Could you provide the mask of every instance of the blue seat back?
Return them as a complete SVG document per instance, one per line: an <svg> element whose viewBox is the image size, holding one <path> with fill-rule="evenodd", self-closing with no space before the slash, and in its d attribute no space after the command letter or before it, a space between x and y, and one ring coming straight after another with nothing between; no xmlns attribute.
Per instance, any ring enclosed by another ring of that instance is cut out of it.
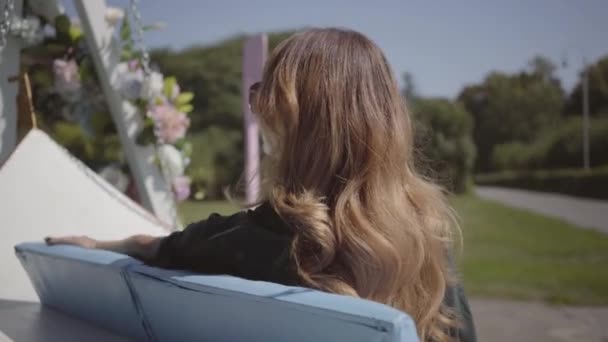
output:
<svg viewBox="0 0 608 342"><path fill-rule="evenodd" d="M252 281L225 275L202 275L179 271L172 271L149 267L130 257L106 251L90 250L69 246L53 246L27 243L16 246L16 251L40 298L42 303L137 340L176 341L238 341L269 342L338 341L361 342L365 341L402 342L418 341L414 323L408 315L379 303L297 287L292 287L266 282Z"/></svg>
<svg viewBox="0 0 608 342"><path fill-rule="evenodd" d="M138 297L155 336L162 341L215 341L219 342L238 341L266 342L343 341L355 342L380 341L418 341L414 323L406 314L382 304L350 297L325 293L305 288L284 286L278 284L247 280L230 276L198 275L190 273L169 271L140 265L132 268L129 273L130 281Z"/></svg>
<svg viewBox="0 0 608 342"><path fill-rule="evenodd" d="M16 253L28 275L42 303L49 306L97 325L124 336L142 341L149 340L149 335L144 325L141 313L135 303L125 276L126 269L141 262L124 255L107 251L89 250L72 246L49 246L39 243L24 243L15 247Z"/></svg>

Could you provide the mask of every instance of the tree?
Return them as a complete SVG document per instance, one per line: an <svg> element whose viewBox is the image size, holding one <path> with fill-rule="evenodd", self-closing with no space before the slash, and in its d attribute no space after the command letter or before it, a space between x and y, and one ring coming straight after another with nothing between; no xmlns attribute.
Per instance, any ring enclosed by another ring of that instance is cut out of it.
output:
<svg viewBox="0 0 608 342"><path fill-rule="evenodd" d="M589 99L589 112L592 117L608 117L608 57L607 55L594 64L588 66L585 71L588 73ZM579 81L568 98L564 109L564 113L569 116L580 116L582 112L582 103L583 99L582 92L582 83Z"/></svg>
<svg viewBox="0 0 608 342"><path fill-rule="evenodd" d="M408 102L410 101L414 101L417 94L417 92L414 78L412 74L406 71L403 75L403 81L404 85L402 93L405 98Z"/></svg>
<svg viewBox="0 0 608 342"><path fill-rule="evenodd" d="M564 98L563 90L553 74L554 66L547 60L538 56L530 62L532 70L520 72L512 75L498 72L494 72L488 75L481 84L465 87L457 98L473 116L475 124L473 131L473 137L478 153L475 170L483 172L493 171L492 154L496 145L508 142L531 142L541 130L554 126L559 122Z"/></svg>
<svg viewBox="0 0 608 342"><path fill-rule="evenodd" d="M551 82L555 83L559 85L560 83L555 74L557 68L553 62L549 59L543 56L534 56L528 63L529 71L532 75L536 75L545 82Z"/></svg>
<svg viewBox="0 0 608 342"><path fill-rule="evenodd" d="M455 193L461 193L467 191L472 182L471 177L475 156L475 147L472 141L472 118L462 105L450 101L446 99L416 97L410 106L415 126L415 143L419 164L431 171L430 176Z"/></svg>

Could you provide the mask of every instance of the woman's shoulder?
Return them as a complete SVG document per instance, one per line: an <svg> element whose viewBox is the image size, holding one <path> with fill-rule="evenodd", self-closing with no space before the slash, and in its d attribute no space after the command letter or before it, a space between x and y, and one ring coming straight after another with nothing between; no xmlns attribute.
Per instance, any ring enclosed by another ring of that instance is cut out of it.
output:
<svg viewBox="0 0 608 342"><path fill-rule="evenodd" d="M267 200L254 209L248 210L247 213L248 219L251 224L275 233L278 234L292 235L292 231L290 228L276 211L270 203Z"/></svg>
<svg viewBox="0 0 608 342"><path fill-rule="evenodd" d="M285 235L291 235L291 231L268 202L264 202L255 208L240 211L230 215L222 215L214 213L207 218L200 221L189 224L184 231L197 235L201 234L210 237L214 235L228 231L245 230L248 232L259 230L269 233Z"/></svg>

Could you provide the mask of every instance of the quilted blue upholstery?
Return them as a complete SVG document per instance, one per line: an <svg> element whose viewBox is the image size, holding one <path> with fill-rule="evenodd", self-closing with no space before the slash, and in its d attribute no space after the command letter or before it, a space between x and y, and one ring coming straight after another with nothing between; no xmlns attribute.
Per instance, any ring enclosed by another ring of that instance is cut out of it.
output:
<svg viewBox="0 0 608 342"><path fill-rule="evenodd" d="M129 274L131 281L155 336L164 341L252 341L256 342L289 341L297 342L312 341L392 341L417 341L415 327L412 320L402 312L378 303L296 287L289 287L272 283L252 281L229 276L209 276L167 271L141 265L133 267Z"/></svg>
<svg viewBox="0 0 608 342"><path fill-rule="evenodd" d="M373 302L296 287L290 287L272 283L253 281L222 275L199 275L181 271L172 271L148 267L133 259L116 253L65 246L48 247L43 244L20 244L16 250L38 293L42 302L81 318L94 322L111 330L139 340L176 341L250 341L257 342L290 341L409 342L418 340L414 323L407 315L390 307Z"/></svg>
<svg viewBox="0 0 608 342"><path fill-rule="evenodd" d="M72 246L49 246L39 243L24 243L15 247L16 253L28 275L42 303L49 306L117 333L137 340L144 341L149 339L147 331L144 327L142 317L133 301L133 297L127 284L124 273L126 268L141 262L124 255L105 251L89 250Z"/></svg>

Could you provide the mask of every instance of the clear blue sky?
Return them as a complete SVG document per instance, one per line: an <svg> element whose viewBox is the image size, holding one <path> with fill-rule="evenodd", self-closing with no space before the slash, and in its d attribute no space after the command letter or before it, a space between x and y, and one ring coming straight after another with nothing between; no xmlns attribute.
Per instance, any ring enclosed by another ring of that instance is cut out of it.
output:
<svg viewBox="0 0 608 342"><path fill-rule="evenodd" d="M142 0L142 14L145 22L164 21L167 25L166 29L147 33L146 42L153 47L166 46L177 49L193 45L207 45L237 34L294 29L310 26L340 26L355 29L369 36L383 49L396 73L410 72L414 75L419 92L424 95L454 97L464 85L480 81L490 70L516 71L524 67L529 59L538 53L547 56L560 64L565 57L570 65L558 72L568 90L577 79L582 63L583 53L591 62L608 53L608 0L464 0L460 1L352 0L180 0L162 1ZM109 0L111 4L123 7L129 5L127 0Z"/></svg>

